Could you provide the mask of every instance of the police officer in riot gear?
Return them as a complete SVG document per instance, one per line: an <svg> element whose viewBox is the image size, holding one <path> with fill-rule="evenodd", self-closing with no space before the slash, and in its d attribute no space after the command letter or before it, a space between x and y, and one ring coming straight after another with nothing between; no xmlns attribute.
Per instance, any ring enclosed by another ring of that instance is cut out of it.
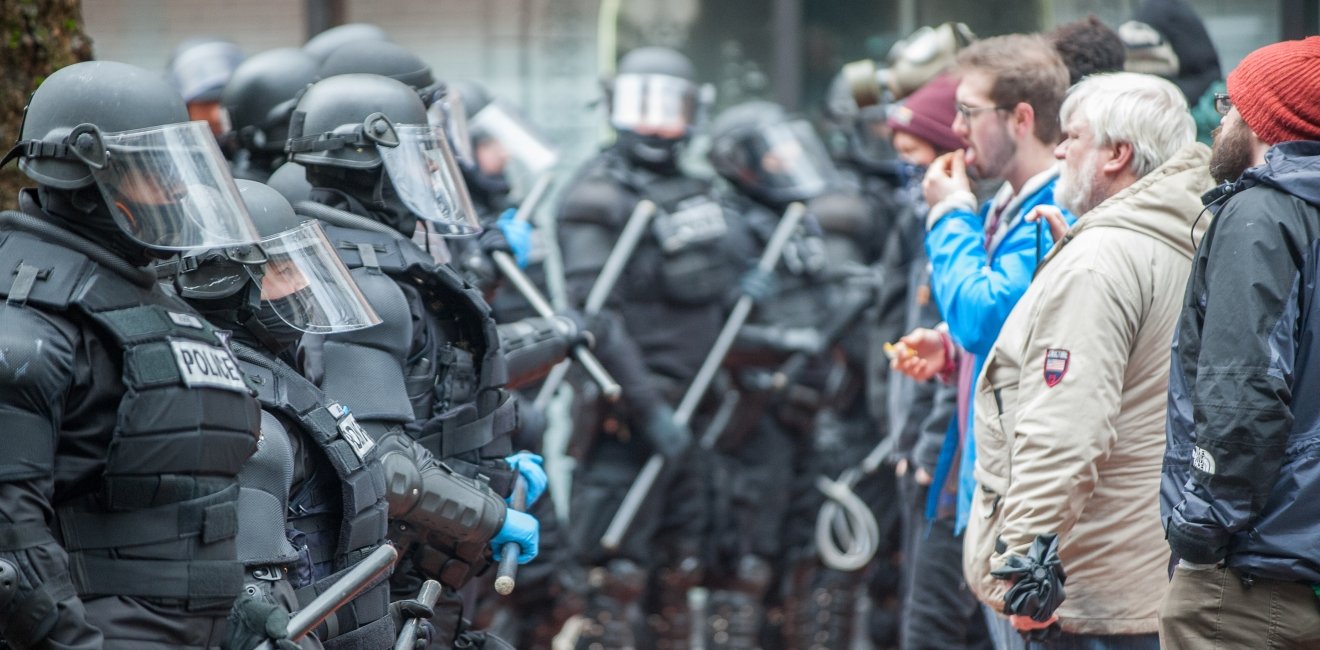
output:
<svg viewBox="0 0 1320 650"><path fill-rule="evenodd" d="M677 403L711 348L722 323L729 290L745 267L732 252L725 215L709 183L686 174L679 166L678 155L695 128L699 92L690 60L674 50L650 47L627 53L607 87L607 104L618 139L584 167L563 195L558 224L570 299L581 306L633 209L646 198L659 208L606 306L621 325L597 342L601 358L623 387L623 399L617 406L598 402L590 384L585 385L571 445L580 455L573 488L571 529L580 563L589 568L588 622L578 647L624 647L634 642L632 624L644 608L647 636L636 643L661 648L687 648L691 624L686 593L702 579L705 472L700 454L690 453L691 431L674 423L672 405ZM648 456L657 451L671 461L655 493L664 496L635 523L617 552L607 552L599 542L622 498Z"/></svg>
<svg viewBox="0 0 1320 650"><path fill-rule="evenodd" d="M414 88L379 75L345 74L318 81L302 96L294 113L287 148L293 161L305 166L314 202L295 205L300 213L321 219L328 237L378 313L400 314L395 318L383 316L391 326L326 336L309 350L309 373L327 393L343 396L361 424L373 433L398 425L457 473L487 483L494 492L507 498L519 473L529 475L528 485L540 483L538 465L526 456L514 457L509 435L518 420L505 386L529 372L544 372L544 361L535 368L509 366L494 323L477 291L410 239L420 218L433 231L446 235L470 234L479 229L442 131L427 123L426 109ZM446 529L432 532L402 516L392 516L391 538L403 546L403 558L391 584L396 594L415 595L422 575L434 577L448 588L437 608L438 643L448 647L460 632L456 590L488 564L490 539L522 541L522 562L535 555L536 523L532 517L509 510L492 531L482 520L476 530ZM401 514L427 504L398 504ZM531 359L537 355L511 355L514 359Z"/></svg>
<svg viewBox="0 0 1320 650"><path fill-rule="evenodd" d="M851 274L866 278L865 256L852 235L869 229L867 208L855 194L837 194L838 177L820 140L805 120L793 118L776 104L756 100L727 109L713 122L709 157L716 171L739 192L729 199L751 239L748 254L758 254L790 202L808 203L812 213L785 250L774 295L761 301L741 333L729 363L742 396L738 415L720 440L715 507L732 514L714 519L715 548L727 572L710 577L712 619L730 632L722 643L714 630L707 635L717 647L753 647L762 599L781 595L771 592L772 565L783 567L784 643L789 647L848 647L862 573L857 571L844 576L827 575L818 562L811 534L822 499L814 484L818 475L833 476L862 457L877 438L868 422L860 369L866 356L851 349L838 318L857 322L874 297L874 287L848 282ZM800 372L776 383L770 379L796 355L805 361Z"/></svg>
<svg viewBox="0 0 1320 650"><path fill-rule="evenodd" d="M257 446L260 410L223 336L183 301L161 290L147 263L195 247L249 247L258 239L211 133L203 123L190 123L181 97L157 74L124 64L102 61L75 64L53 73L31 97L18 143L3 162L18 157L20 169L38 184L19 195L21 212L0 213L0 345L7 369L0 373L0 408L7 422L0 467L0 569L6 577L0 604L0 636L12 647L121 648L215 648L224 640L225 618L243 586L243 568L236 558L238 471Z"/></svg>
<svg viewBox="0 0 1320 650"><path fill-rule="evenodd" d="M232 130L227 141L234 176L265 182L274 170L285 161L284 149L290 117L298 94L316 78L317 64L311 56L296 48L278 48L254 55L238 66L222 92L221 103L230 118Z"/></svg>
<svg viewBox="0 0 1320 650"><path fill-rule="evenodd" d="M167 66L167 78L183 98L188 109L190 119L206 121L217 139L229 132L231 125L229 119L221 103L221 92L236 69L244 60L244 54L237 45L227 40L210 37L196 37L185 40L177 46Z"/></svg>

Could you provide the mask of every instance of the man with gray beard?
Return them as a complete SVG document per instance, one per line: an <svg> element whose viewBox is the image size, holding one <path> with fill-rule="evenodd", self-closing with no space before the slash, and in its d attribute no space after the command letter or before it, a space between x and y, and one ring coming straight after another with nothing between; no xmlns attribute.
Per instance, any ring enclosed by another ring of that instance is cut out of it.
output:
<svg viewBox="0 0 1320 650"><path fill-rule="evenodd" d="M1091 75L1072 88L1060 111L1064 137L1054 153L1064 163L1054 197L1061 207L1080 216L1040 265L1035 279L1010 314L986 360L975 394L976 489L964 545L964 572L971 589L986 606L1006 614L1032 647L1057 634L1049 648L1158 649L1158 614L1168 556L1159 528L1157 490L1164 444L1164 413L1171 341L1191 260L1201 193L1213 185L1206 169L1210 151L1195 141L1195 127L1178 87L1158 77L1129 73ZM1062 225L1060 208L1039 206L1034 216Z"/></svg>

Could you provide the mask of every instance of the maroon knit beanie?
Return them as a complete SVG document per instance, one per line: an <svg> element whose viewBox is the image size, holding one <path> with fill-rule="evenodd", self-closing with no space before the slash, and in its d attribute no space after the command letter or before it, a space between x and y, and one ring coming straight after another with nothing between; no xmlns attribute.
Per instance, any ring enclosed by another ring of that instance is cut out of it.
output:
<svg viewBox="0 0 1320 650"><path fill-rule="evenodd" d="M1320 140L1320 57L1320 36L1313 36L1305 39L1275 43L1256 50L1247 55L1228 77L1227 88L1231 100L1247 124L1260 140L1268 144L1297 140Z"/></svg>
<svg viewBox="0 0 1320 650"><path fill-rule="evenodd" d="M958 84L957 78L949 74L942 74L923 85L892 111L887 121L889 127L896 131L902 131L928 142L938 150L944 152L956 150L964 146L963 140L953 132L952 127L956 114L955 92Z"/></svg>

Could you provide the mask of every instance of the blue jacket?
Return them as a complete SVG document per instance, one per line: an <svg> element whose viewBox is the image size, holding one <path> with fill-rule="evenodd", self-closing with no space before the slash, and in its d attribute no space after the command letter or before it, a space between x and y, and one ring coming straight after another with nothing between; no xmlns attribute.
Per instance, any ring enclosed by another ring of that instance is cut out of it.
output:
<svg viewBox="0 0 1320 650"><path fill-rule="evenodd" d="M985 355L990 352L1004 322L1027 288L1038 265L1054 244L1048 226L1042 222L1038 225L1025 221L1025 215L1038 205L1053 205L1057 170L1032 178L1001 218L995 241L987 252L984 223L993 201L984 203L978 212L955 208L939 219L926 235L926 247L931 263L933 296L955 342L973 355L975 377L979 376ZM973 436L967 434L958 469L956 531L961 532L965 526L975 485L973 474L975 455ZM939 495L952 467L959 440L958 425L960 418L954 417L950 423L934 478L927 505L927 518L935 518ZM964 399L964 420L970 426L975 421L971 409L971 399ZM1071 224L1075 217L1065 212L1066 220Z"/></svg>
<svg viewBox="0 0 1320 650"><path fill-rule="evenodd" d="M1316 294L1320 278L1320 142L1288 142L1269 150L1264 165L1248 170L1234 186L1207 194L1221 206L1198 250L1186 292L1171 361L1167 431L1161 501L1168 540L1176 556L1198 563L1225 562L1240 572L1276 580L1320 584L1320 403L1320 349L1312 347L1320 333L1320 307Z"/></svg>

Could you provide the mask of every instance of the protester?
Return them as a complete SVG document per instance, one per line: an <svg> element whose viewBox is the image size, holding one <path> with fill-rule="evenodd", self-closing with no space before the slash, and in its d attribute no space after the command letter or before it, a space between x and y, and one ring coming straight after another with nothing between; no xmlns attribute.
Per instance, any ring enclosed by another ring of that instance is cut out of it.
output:
<svg viewBox="0 0 1320 650"><path fill-rule="evenodd" d="M961 542L955 534L952 516L926 518L926 495L937 465L940 447L956 406L956 393L948 387L919 383L893 370L885 385L889 433L896 441L897 470L903 494L904 551L903 610L900 639L902 649L989 648L989 639L977 601L970 593L961 572ZM894 147L913 180L907 193L914 210L904 214L889 237L885 250L885 283L879 302L882 321L891 313L899 319L897 334L918 327L934 327L941 319L931 297L929 264L924 249L926 207L919 188L920 178L937 157L962 146L962 139L951 129L955 117L957 78L944 74L923 85L890 114L888 124L892 130ZM955 496L951 491L941 497L951 501Z"/></svg>
<svg viewBox="0 0 1320 650"><path fill-rule="evenodd" d="M1125 62L1126 52L1124 43L1117 33L1092 14L1086 18L1058 26L1047 34L1068 69L1070 85L1076 84L1089 74L1123 71Z"/></svg>
<svg viewBox="0 0 1320 650"><path fill-rule="evenodd" d="M1195 141L1195 127L1178 87L1158 77L1133 73L1091 75L1072 88L1060 112L1065 138L1055 151L1064 166L1055 194L1058 205L1081 217L1037 269L1037 277L1008 318L986 360L975 397L978 490L966 535L965 574L975 594L992 609L1007 613L1016 629L1027 630L1058 621L1064 634L1047 647L1158 648L1157 613L1168 556L1157 527L1157 494L1169 352L1182 286L1189 271L1195 243L1207 220L1198 221L1200 193L1213 185L1206 170L1209 149ZM1058 583L1018 578L1040 566L1027 550L1042 536L1057 537ZM1063 227L1058 207L1040 206L1035 210Z"/></svg>
<svg viewBox="0 0 1320 650"><path fill-rule="evenodd" d="M1167 445L1160 500L1169 544L1179 561L1161 611L1160 634L1165 648L1258 647L1267 639L1271 647L1300 648L1320 646L1320 614L1313 591L1320 582L1320 547L1314 543L1316 504L1320 502L1320 471L1313 454L1317 428L1313 401L1298 397L1316 394L1312 346L1316 271L1313 252L1320 241L1320 196L1316 182L1320 160L1320 113L1314 100L1320 89L1320 36L1269 45L1249 54L1228 77L1228 93L1216 99L1224 115L1209 164L1215 180L1225 183L1207 197L1218 214L1198 249L1179 321L1169 389Z"/></svg>

